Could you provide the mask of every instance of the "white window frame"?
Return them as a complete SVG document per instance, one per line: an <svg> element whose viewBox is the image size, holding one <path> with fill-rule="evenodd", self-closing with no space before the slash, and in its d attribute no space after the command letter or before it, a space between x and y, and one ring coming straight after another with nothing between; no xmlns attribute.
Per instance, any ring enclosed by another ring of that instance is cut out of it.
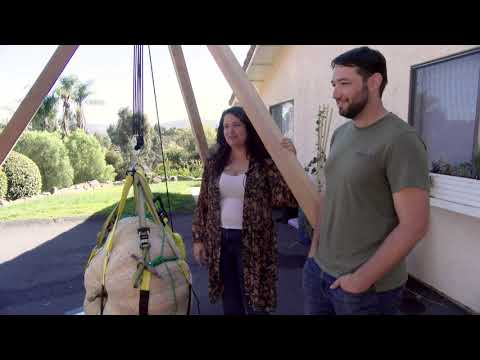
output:
<svg viewBox="0 0 480 360"><path fill-rule="evenodd" d="M431 184L430 195L430 204L432 206L469 216L477 218L480 218L480 180L459 177L433 173L430 173Z"/></svg>

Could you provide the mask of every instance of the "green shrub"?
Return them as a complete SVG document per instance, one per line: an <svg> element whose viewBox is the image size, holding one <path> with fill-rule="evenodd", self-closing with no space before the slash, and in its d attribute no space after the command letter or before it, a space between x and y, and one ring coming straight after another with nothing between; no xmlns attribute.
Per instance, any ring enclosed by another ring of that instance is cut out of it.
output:
<svg viewBox="0 0 480 360"><path fill-rule="evenodd" d="M166 162L167 166L167 175L172 176L180 176L193 177L198 178L202 176L203 172L203 164L201 160L192 160L175 166L171 162L167 160ZM156 170L159 174L163 175L163 165L161 164Z"/></svg>
<svg viewBox="0 0 480 360"><path fill-rule="evenodd" d="M167 175L174 176L190 176L190 172L188 166L189 165L183 165L185 166L178 167L174 169L169 173L167 173Z"/></svg>
<svg viewBox="0 0 480 360"><path fill-rule="evenodd" d="M162 161L159 165L158 164L154 170L155 175L163 177L165 175L165 171L166 171L167 175L172 175L170 173L172 169L172 163L169 159L165 159L165 169L164 168L164 164Z"/></svg>
<svg viewBox="0 0 480 360"><path fill-rule="evenodd" d="M476 155L474 160L474 164L476 169L476 173L477 179L480 179L480 151L478 151Z"/></svg>
<svg viewBox="0 0 480 360"><path fill-rule="evenodd" d="M16 151L25 155L34 161L39 168L42 178L43 190L50 191L53 187L62 188L72 186L74 172L69 159L67 150L58 133L51 133L44 131L31 131L24 134L20 139L15 148Z"/></svg>
<svg viewBox="0 0 480 360"><path fill-rule="evenodd" d="M74 183L76 184L96 179L101 180L105 176L106 166L105 155L99 142L93 135L88 135L82 130L76 130L64 140L74 172Z"/></svg>
<svg viewBox="0 0 480 360"><path fill-rule="evenodd" d="M7 191L7 184L8 186L7 178L4 172L0 169L0 199L5 198Z"/></svg>
<svg viewBox="0 0 480 360"><path fill-rule="evenodd" d="M473 166L470 162L464 162L456 166L455 171L453 175L461 177L471 178L475 178L475 172Z"/></svg>
<svg viewBox="0 0 480 360"><path fill-rule="evenodd" d="M190 176L197 178L198 178L202 177L204 168L203 162L200 160L193 160L190 165Z"/></svg>
<svg viewBox="0 0 480 360"><path fill-rule="evenodd" d="M25 155L12 151L4 164L4 171L7 178L7 194L6 198L9 200L15 200L20 198L33 196L40 193L42 186L42 181L40 172L38 166L30 159Z"/></svg>
<svg viewBox="0 0 480 360"><path fill-rule="evenodd" d="M100 134L95 132L93 135L104 149L108 149L110 148L112 144L110 139L108 135L106 135Z"/></svg>
<svg viewBox="0 0 480 360"><path fill-rule="evenodd" d="M115 179L116 175L116 173L114 167L111 165L109 164L105 166L104 171L100 178L96 179L99 180L101 182L113 181Z"/></svg>
<svg viewBox="0 0 480 360"><path fill-rule="evenodd" d="M464 162L457 165L453 165L446 162L442 160L432 162L431 172L446 175L453 176L470 178L474 178L478 177L475 167L472 163L468 162Z"/></svg>
<svg viewBox="0 0 480 360"><path fill-rule="evenodd" d="M106 164L109 165L113 166L114 170L116 174L116 178L121 176L121 175L123 168L124 161L121 153L119 150L110 148L106 153L105 156Z"/></svg>
<svg viewBox="0 0 480 360"><path fill-rule="evenodd" d="M165 154L169 161L171 161L173 167L181 168L183 165L184 164L190 160L190 155L188 151L178 146L172 146L167 150L166 149Z"/></svg>

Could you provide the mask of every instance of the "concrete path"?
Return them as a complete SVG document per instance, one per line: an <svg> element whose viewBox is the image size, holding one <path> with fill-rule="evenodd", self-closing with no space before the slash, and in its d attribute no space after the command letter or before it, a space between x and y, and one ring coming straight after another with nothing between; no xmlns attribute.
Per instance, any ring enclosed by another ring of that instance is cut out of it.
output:
<svg viewBox="0 0 480 360"><path fill-rule="evenodd" d="M104 220L97 219L67 219L56 221L34 221L8 222L0 224L0 314L21 314L59 315L79 312L82 306L84 297L83 276L85 263L89 254L95 243L96 235ZM305 247L296 241L298 232L289 225L277 223L279 231L279 267L278 308L275 314L282 315L303 315L303 302L301 284L302 270L307 251ZM221 304L210 304L207 295L207 276L206 269L199 266L191 259L191 215L175 215L174 220L174 229L183 235L187 247L188 259L193 276L194 288L200 300L200 310L202 315L222 315ZM417 294L424 296L419 299L406 296L402 309L406 314L464 314L462 310L418 284L409 280L409 288ZM197 314L197 304L193 298L193 314Z"/></svg>

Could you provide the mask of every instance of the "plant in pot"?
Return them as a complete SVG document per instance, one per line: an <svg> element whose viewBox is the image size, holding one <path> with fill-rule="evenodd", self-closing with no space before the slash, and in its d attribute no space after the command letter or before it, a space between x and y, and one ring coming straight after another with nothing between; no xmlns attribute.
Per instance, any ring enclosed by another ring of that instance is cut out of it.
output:
<svg viewBox="0 0 480 360"><path fill-rule="evenodd" d="M317 115L315 131L316 133L316 152L312 160L304 168L308 175L313 178L319 192L324 190L325 186L325 181L324 168L326 160L326 153L327 141L330 133L332 120L333 110L327 105L323 105L319 107L319 111ZM298 219L299 229L299 234L302 241L305 245L309 245L313 234L313 230L302 209L299 209Z"/></svg>

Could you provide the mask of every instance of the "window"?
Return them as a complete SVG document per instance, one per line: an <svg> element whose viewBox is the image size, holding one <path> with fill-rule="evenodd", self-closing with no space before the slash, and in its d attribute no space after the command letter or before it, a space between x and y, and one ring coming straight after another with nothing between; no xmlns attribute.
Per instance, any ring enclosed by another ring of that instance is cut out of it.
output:
<svg viewBox="0 0 480 360"><path fill-rule="evenodd" d="M293 139L294 131L294 123L293 125L294 117L294 104L293 100L289 100L272 106L270 108L270 112L275 122L284 136Z"/></svg>
<svg viewBox="0 0 480 360"><path fill-rule="evenodd" d="M417 130L427 147L428 157L432 172L449 175L473 178L478 178L480 174L479 133L480 49L475 49L467 52L425 64L412 67L409 121Z"/></svg>

